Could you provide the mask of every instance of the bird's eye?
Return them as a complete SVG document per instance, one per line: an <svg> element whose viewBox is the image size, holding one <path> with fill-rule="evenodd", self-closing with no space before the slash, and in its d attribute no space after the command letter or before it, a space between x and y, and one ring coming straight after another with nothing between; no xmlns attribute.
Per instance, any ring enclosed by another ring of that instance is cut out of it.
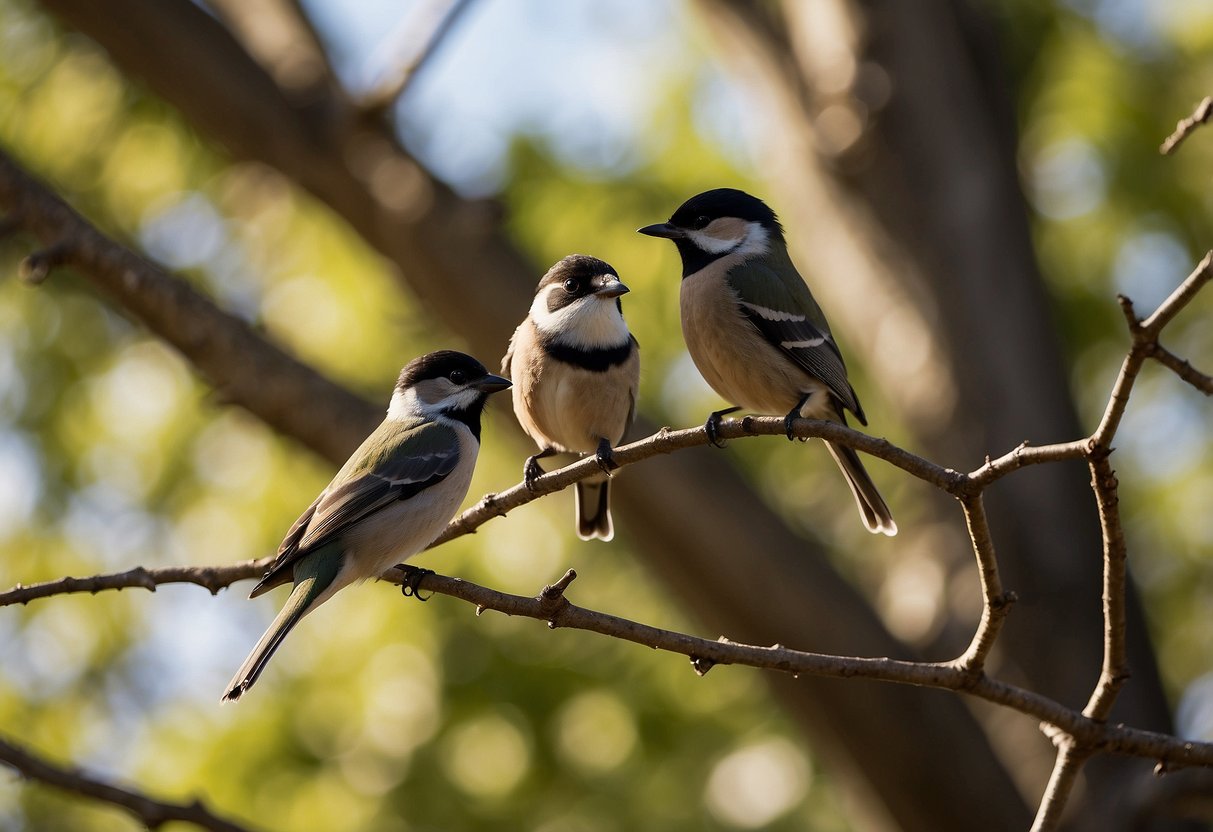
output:
<svg viewBox="0 0 1213 832"><path fill-rule="evenodd" d="M462 385L466 379L466 375L464 371L460 370L454 370L449 373L448 377L451 382L456 385Z"/></svg>
<svg viewBox="0 0 1213 832"><path fill-rule="evenodd" d="M577 280L571 278L564 281L563 286L564 289L567 293L572 294L576 293L579 284Z"/></svg>
<svg viewBox="0 0 1213 832"><path fill-rule="evenodd" d="M711 221L709 217L705 215L700 215L695 218L691 226L692 230L699 230L705 228Z"/></svg>

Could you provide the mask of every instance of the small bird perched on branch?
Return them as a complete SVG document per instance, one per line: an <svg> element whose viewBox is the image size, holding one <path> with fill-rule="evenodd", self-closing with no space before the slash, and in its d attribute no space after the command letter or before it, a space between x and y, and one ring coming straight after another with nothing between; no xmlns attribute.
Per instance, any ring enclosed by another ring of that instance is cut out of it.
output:
<svg viewBox="0 0 1213 832"><path fill-rule="evenodd" d="M558 452L594 453L604 476L576 483L576 529L580 538L610 540L614 536L609 499L612 448L619 443L633 419L639 378L639 347L624 321L620 296L629 291L613 267L599 259L583 255L570 255L557 262L540 280L528 315L513 334L501 368L513 381L513 407L520 424L541 450L526 460L523 482L531 489L536 478L544 473L537 461Z"/></svg>
<svg viewBox="0 0 1213 832"><path fill-rule="evenodd" d="M284 638L299 621L347 585L383 574L387 569L424 549L441 533L466 496L478 454L482 411L489 395L510 387L509 380L489 373L476 359L456 351L439 351L416 358L401 370L384 422L357 449L326 488L289 530L272 565L249 596L253 598L290 581L295 585L286 603L229 684L223 700L237 700L253 685Z"/></svg>
<svg viewBox="0 0 1213 832"><path fill-rule="evenodd" d="M684 264L680 296L682 329L692 359L711 388L736 406L712 413L704 426L714 445L722 415L744 408L760 414L785 415L788 437L792 438L792 421L798 416L846 424L845 411L850 410L865 427L866 419L824 315L789 256L781 225L773 211L761 200L739 190L722 188L695 195L677 209L668 222L645 226L639 233L673 240ZM871 532L894 536L898 530L890 511L853 448L825 442L855 496L864 525Z"/></svg>

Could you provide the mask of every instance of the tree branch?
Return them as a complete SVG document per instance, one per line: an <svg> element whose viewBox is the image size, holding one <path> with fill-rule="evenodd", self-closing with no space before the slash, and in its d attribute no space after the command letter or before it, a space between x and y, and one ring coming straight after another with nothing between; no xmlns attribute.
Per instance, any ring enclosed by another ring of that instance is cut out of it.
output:
<svg viewBox="0 0 1213 832"><path fill-rule="evenodd" d="M141 588L154 592L159 585L178 583L194 584L205 587L214 595L238 581L260 577L273 561L273 556L221 566L178 566L147 568L141 566L123 572L103 574L82 578L68 577L26 586L19 584L7 591L0 593L0 606L18 604L25 605L31 601L56 595L83 593L95 594L105 590L120 590L128 588Z"/></svg>
<svg viewBox="0 0 1213 832"><path fill-rule="evenodd" d="M179 350L228 401L240 405L278 431L294 438L339 465L382 417L382 411L291 356L253 330L246 322L222 310L183 280L168 273L100 232L43 184L22 170L0 149L0 203L14 223L40 240L46 248L27 257L20 271L27 281L40 283L54 266L70 265L156 335Z"/></svg>
<svg viewBox="0 0 1213 832"><path fill-rule="evenodd" d="M358 106L366 115L374 117L386 112L406 91L418 73L440 48L459 20L472 5L472 0L429 0L422 12L414 12L414 17L422 17L427 25L414 32L400 33L396 36L396 51L401 52L401 62L377 86L358 102Z"/></svg>
<svg viewBox="0 0 1213 832"><path fill-rule="evenodd" d="M1058 738L1058 752L1053 770L1043 796L1030 832L1050 832L1058 827L1065 807L1083 765L1090 753L1077 750L1068 737Z"/></svg>
<svg viewBox="0 0 1213 832"><path fill-rule="evenodd" d="M213 832L249 832L249 828L213 814L199 798L187 803L175 803L159 800L132 789L111 784L73 768L65 768L49 762L0 736L0 761L14 769L26 779L37 781L58 789L114 805L127 811L148 828L155 830L169 822L184 821Z"/></svg>
<svg viewBox="0 0 1213 832"><path fill-rule="evenodd" d="M1108 725L1029 690L974 673L969 663L960 659L949 662L921 662L884 658L847 657L792 649L777 643L768 647L739 643L725 638L713 640L663 629L571 604L564 593L576 575L571 569L561 580L547 586L533 597L515 595L403 564L390 570L380 580L407 588L409 595L424 591L446 595L476 605L478 615L488 610L545 621L550 627L583 630L687 656L703 674L714 665L741 665L798 676L807 675L835 678L857 678L961 692L1028 714L1075 738L1084 748L1157 760L1169 769L1191 765L1213 766L1213 743L1199 743L1120 725ZM137 569L85 579L71 578L11 590L0 595L0 607L64 592L95 592L107 589L150 588L169 583L194 583L215 592L240 580L257 577L269 562L269 558L222 567Z"/></svg>
<svg viewBox="0 0 1213 832"><path fill-rule="evenodd" d="M1160 154L1167 155L1173 153L1184 140L1201 125L1205 124L1213 114L1213 97L1205 97L1197 106L1191 115L1178 121L1175 130L1164 141L1160 147Z"/></svg>

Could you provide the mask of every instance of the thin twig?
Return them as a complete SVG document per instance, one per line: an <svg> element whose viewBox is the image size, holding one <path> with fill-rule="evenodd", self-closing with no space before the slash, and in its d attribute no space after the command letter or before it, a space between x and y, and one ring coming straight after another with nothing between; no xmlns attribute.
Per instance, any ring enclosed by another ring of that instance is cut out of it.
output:
<svg viewBox="0 0 1213 832"><path fill-rule="evenodd" d="M1109 460L1110 450L1098 449L1092 455L1090 462L1092 485L1096 498L1104 546L1103 557L1103 586L1104 656L1100 677L1084 711L1085 716L1102 721L1107 719L1122 686L1128 678L1128 668L1126 655L1126 544L1119 512L1118 481Z"/></svg>
<svg viewBox="0 0 1213 832"><path fill-rule="evenodd" d="M214 594L236 582L261 576L273 561L272 556L223 566L174 566L153 568L137 567L123 572L103 574L80 578L68 577L26 586L19 584L7 591L0 593L0 606L27 604L31 601L56 595L88 592L94 594L106 590L120 590L128 588L141 588L154 592L159 585L182 583L203 586Z"/></svg>
<svg viewBox="0 0 1213 832"><path fill-rule="evenodd" d="M1188 305L1195 296L1213 277L1213 251L1208 251L1188 277L1162 302L1153 314L1141 322L1142 329L1155 340L1165 326L1184 308Z"/></svg>
<svg viewBox="0 0 1213 832"><path fill-rule="evenodd" d="M1205 97L1197 106L1191 115L1180 120L1172 134L1166 138L1160 147L1160 154L1169 155L1198 127L1206 123L1213 114L1213 97Z"/></svg>
<svg viewBox="0 0 1213 832"><path fill-rule="evenodd" d="M1031 832L1050 832L1058 827L1063 811L1085 761L1090 756L1089 752L1081 751L1065 738L1058 738L1058 752L1052 772L1039 806L1037 815L1031 828Z"/></svg>
<svg viewBox="0 0 1213 832"><path fill-rule="evenodd" d="M801 438L824 438L877 457L951 494L959 495L967 490L969 482L965 474L938 465L888 442L833 422L797 418L792 424L792 435ZM432 545L437 546L462 535L474 532L485 523L548 494L559 491L587 478L600 475L602 471L591 456L542 475L536 479L532 491L520 483L504 491L487 495L452 521L444 532ZM706 431L701 427L674 430L664 427L652 435L614 449L612 459L621 468L660 455L711 444ZM747 417L721 421L717 436L726 440L765 436L785 436L785 421L778 417Z"/></svg>
<svg viewBox="0 0 1213 832"><path fill-rule="evenodd" d="M1182 380L1207 396L1213 395L1213 376L1205 374L1195 369L1188 360L1180 358L1160 344L1156 344L1149 354L1149 357L1171 370Z"/></svg>
<svg viewBox="0 0 1213 832"><path fill-rule="evenodd" d="M150 829L157 829L166 823L184 821L213 832L249 832L250 828L213 814L199 798L187 803L176 803L159 800L133 789L114 785L76 769L63 767L50 762L4 738L0 738L0 761L14 769L26 779L37 781L61 790L111 804L124 809Z"/></svg>
<svg viewBox="0 0 1213 832"><path fill-rule="evenodd" d="M996 553L985 510L983 497L979 495L961 500L972 545L977 561L979 578L983 599L983 607L981 619L968 648L957 660L958 665L968 672L976 674L983 672L985 661L992 649L1011 606L1015 600L1014 594L1004 592L999 573Z"/></svg>

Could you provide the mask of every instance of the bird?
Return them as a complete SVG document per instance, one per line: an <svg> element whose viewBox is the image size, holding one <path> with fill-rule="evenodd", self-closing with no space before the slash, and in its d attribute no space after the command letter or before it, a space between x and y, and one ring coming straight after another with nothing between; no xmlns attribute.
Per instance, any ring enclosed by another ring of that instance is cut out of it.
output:
<svg viewBox="0 0 1213 832"><path fill-rule="evenodd" d="M537 460L562 452L593 454L604 475L576 483L576 529L580 539L612 540L614 531L610 508L610 472L617 467L612 458L613 448L621 441L634 416L639 377L639 345L624 321L620 297L629 291L612 266L596 257L574 254L557 261L539 281L528 315L513 333L501 369L513 381L512 404L519 423L541 450L526 460L523 473L525 486L533 491L535 480L544 473Z"/></svg>
<svg viewBox="0 0 1213 832"><path fill-rule="evenodd" d="M479 450L482 411L490 394L509 388L509 380L490 373L477 359L456 351L443 350L420 356L404 366L395 385L385 419L356 450L324 490L289 529L272 564L250 594L253 599L278 586L293 582L293 588L284 606L230 682L222 701L236 701L252 687L285 637L300 620L349 584L382 575L387 569L424 549L441 533L466 496Z"/></svg>
<svg viewBox="0 0 1213 832"><path fill-rule="evenodd" d="M740 190L720 187L689 198L664 222L637 229L641 234L673 240L682 260L680 299L682 331L692 360L710 387L735 406L711 413L704 427L712 444L719 444L717 435L722 415L744 409L758 414L785 415L785 429L790 440L796 416L846 424L846 410L866 427L867 419L848 377L844 361L824 315L790 257L781 223L774 211L760 199ZM890 511L854 449L826 441L826 446L848 482L867 531L892 536L898 531Z"/></svg>

